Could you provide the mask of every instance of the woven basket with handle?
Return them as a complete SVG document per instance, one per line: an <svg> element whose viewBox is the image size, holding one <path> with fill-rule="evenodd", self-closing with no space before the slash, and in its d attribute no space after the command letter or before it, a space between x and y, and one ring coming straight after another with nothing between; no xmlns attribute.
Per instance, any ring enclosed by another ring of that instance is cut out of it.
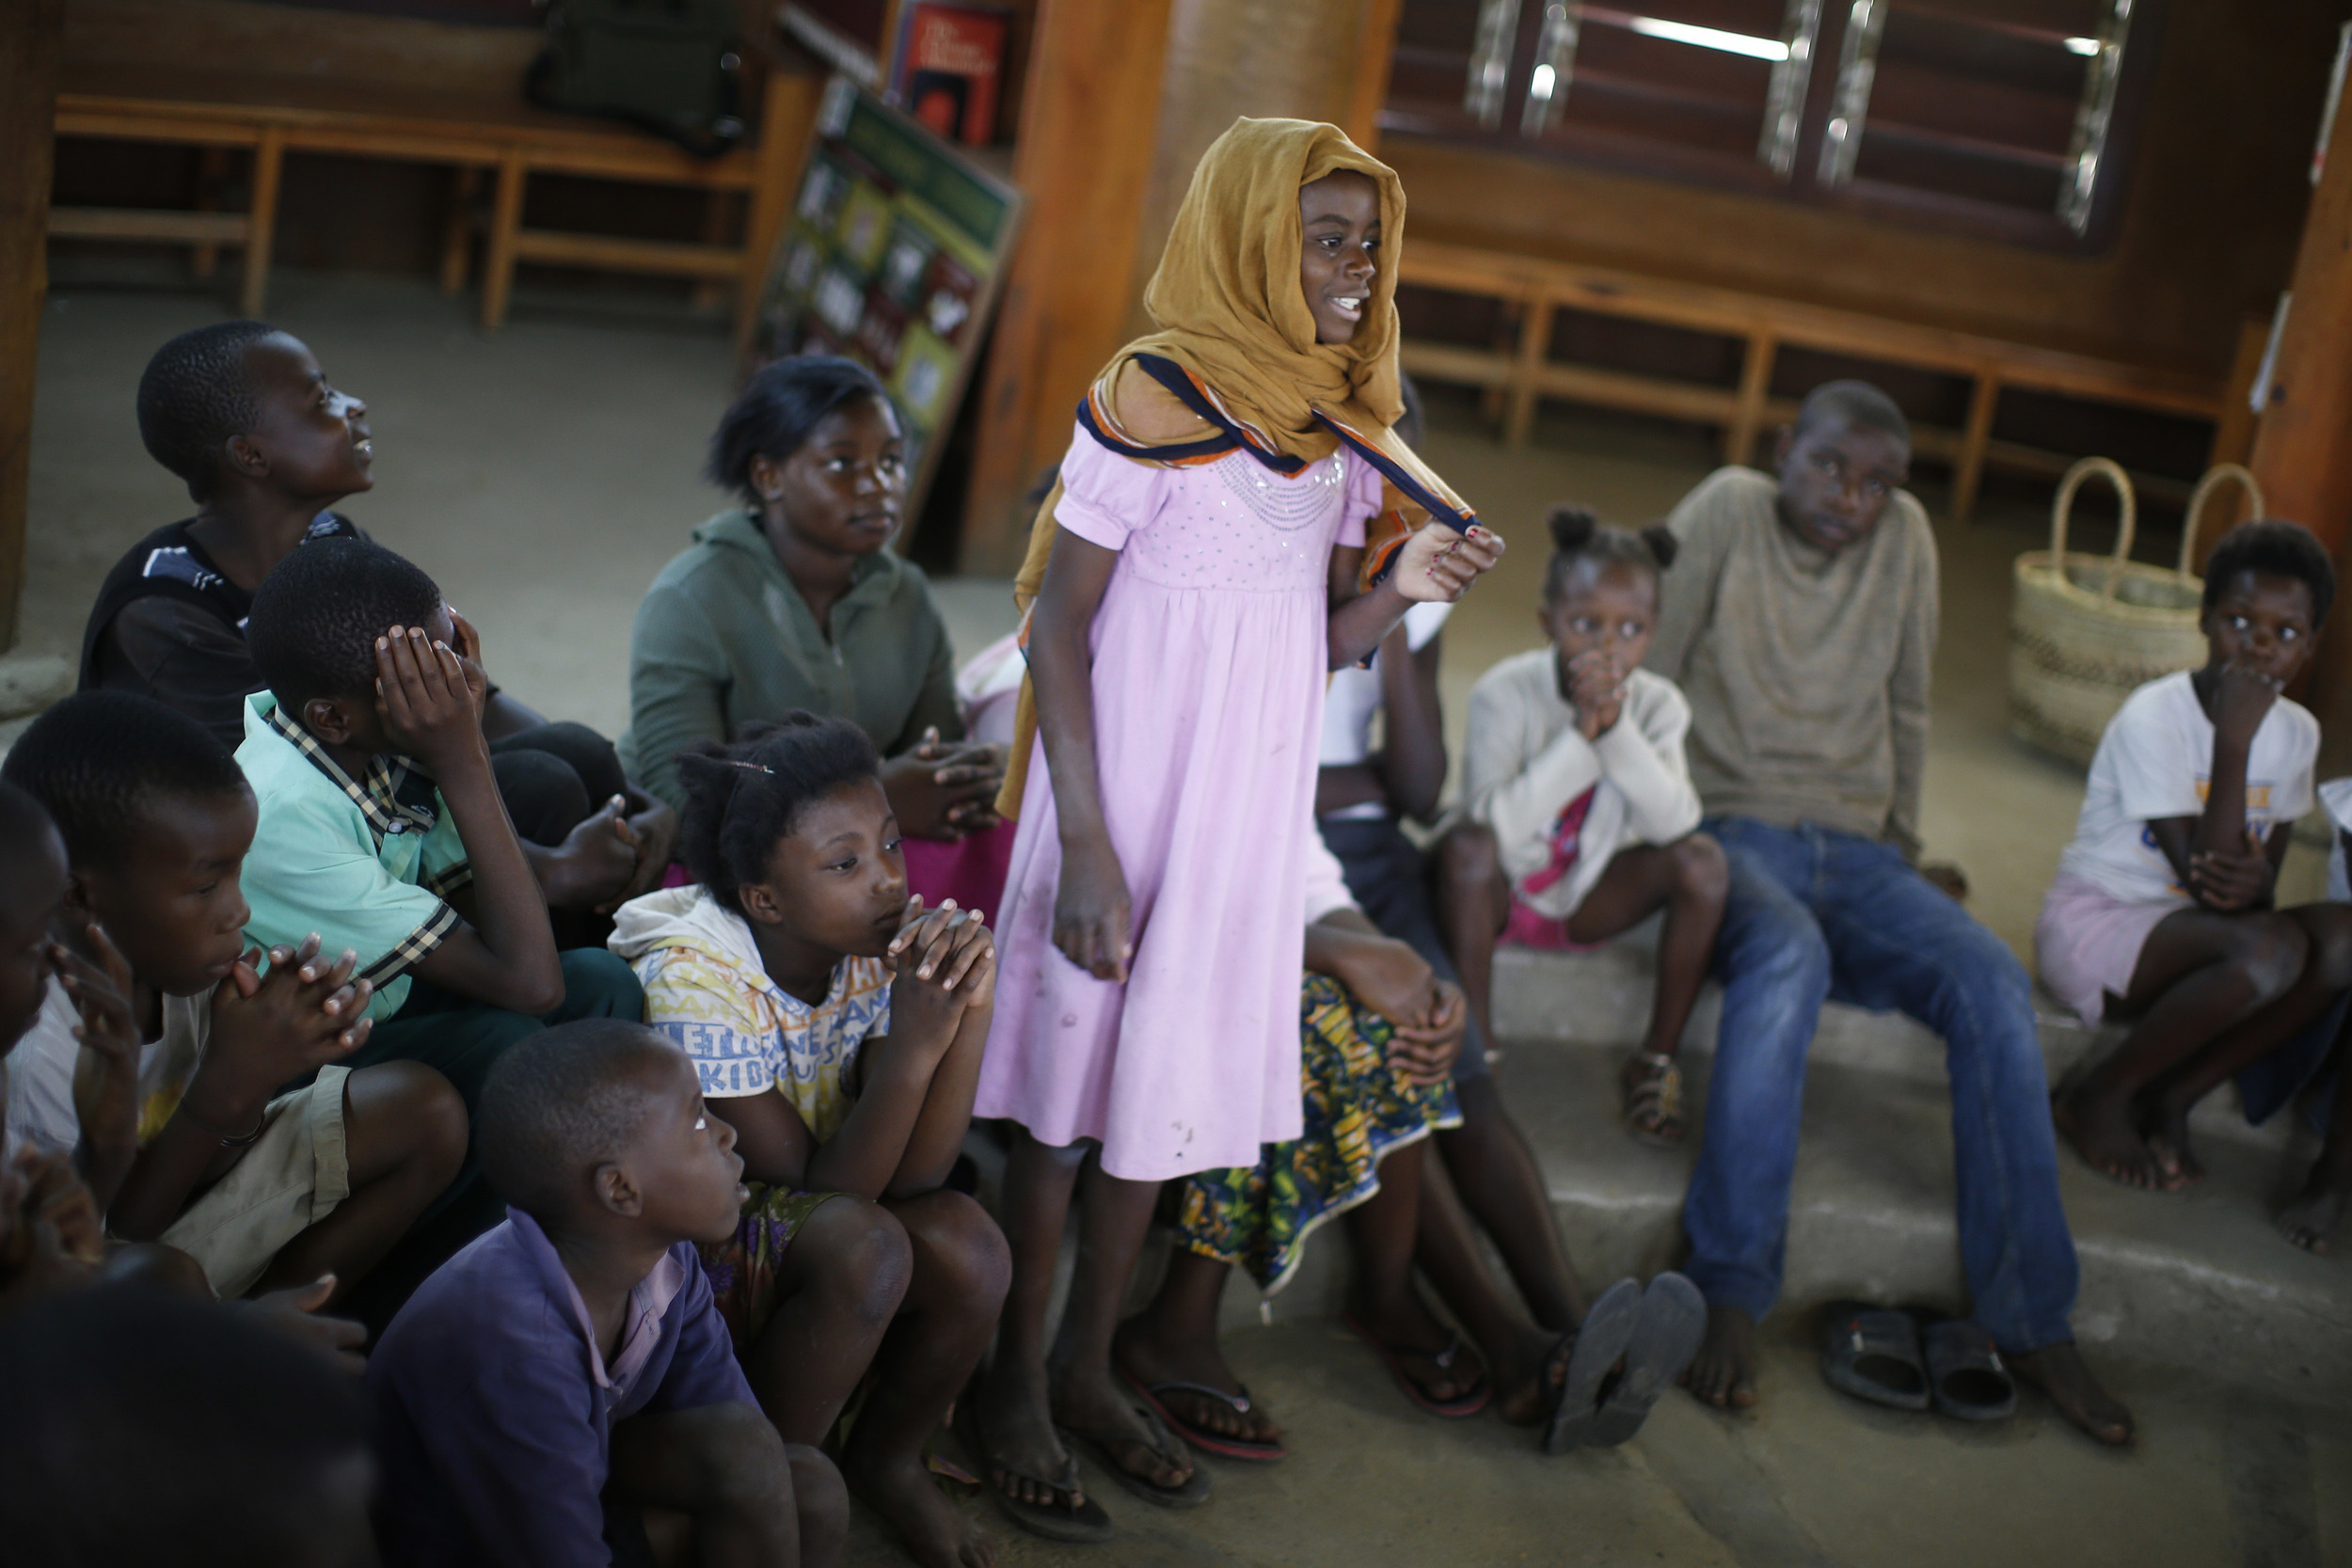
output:
<svg viewBox="0 0 2352 1568"><path fill-rule="evenodd" d="M2066 760L2088 765L2113 716L2132 690L2150 680L2203 663L2207 648L2199 623L2203 583L2191 570L2205 501L2226 482L2243 486L2260 516L2264 501L2254 476L2237 464L2216 465L2201 480L2188 503L2178 562L2169 570L2130 561L2137 516L2136 496L2124 469L2108 459L2089 456L2066 471L2053 501L2051 548L2021 555L2015 562L2010 657L2010 733ZM2074 499L2082 483L2096 475L2116 490L2121 507L2119 536L2110 556L2067 551L2067 533Z"/></svg>

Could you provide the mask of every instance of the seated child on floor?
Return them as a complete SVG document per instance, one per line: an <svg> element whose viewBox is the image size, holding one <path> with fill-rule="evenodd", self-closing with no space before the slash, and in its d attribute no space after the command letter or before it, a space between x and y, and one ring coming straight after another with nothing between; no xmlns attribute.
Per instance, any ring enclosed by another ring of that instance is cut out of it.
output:
<svg viewBox="0 0 2352 1568"><path fill-rule="evenodd" d="M329 385L310 348L294 337L257 321L230 321L199 327L171 339L150 359L136 393L139 431L150 454L187 485L198 515L157 530L128 551L107 575L86 626L79 687L128 691L154 698L207 726L231 750L243 739L245 697L263 686L246 639L246 621L257 587L278 563L312 539L367 537L333 505L373 486L373 447L365 404ZM591 911L654 886L667 864L675 822L668 809L628 784L612 744L578 723L552 723L493 687L484 718L501 790L552 906ZM479 659L474 629L453 612L458 650Z"/></svg>
<svg viewBox="0 0 2352 1568"><path fill-rule="evenodd" d="M1439 912L1481 1034L1491 1040L1491 957L1499 940L1553 948L1600 942L1663 911L1653 1012L1646 1041L1620 1073L1623 1111L1630 1130L1648 1142L1677 1143L1687 1132L1676 1051L1709 963L1728 883L1724 855L1712 838L1695 831L1702 813L1682 750L1690 706L1674 684L1640 667L1658 623L1660 573L1672 564L1677 542L1662 526L1634 533L1599 525L1590 512L1562 507L1549 520L1554 546L1538 620L1549 645L1505 659L1481 677L1470 696L1461 801L1439 847Z"/></svg>
<svg viewBox="0 0 2352 1568"><path fill-rule="evenodd" d="M2090 1024L2114 1014L2136 1021L2121 1048L2079 1079L2055 1106L2058 1129L2095 1169L2131 1185L2171 1190L2202 1174L2186 1134L2190 1108L2221 1081L2291 1043L2326 1015L2352 980L2352 908L2330 902L2277 910L2274 881L2296 819L2312 808L2320 728L2309 711L2280 693L2303 668L2334 595L2334 573L2325 551L2307 531L2292 523L2261 520L2234 529L2217 545L2206 566L2201 619L2208 662L2138 687L2109 723L2090 769L2080 818L2036 925L2035 946L2042 980Z"/></svg>
<svg viewBox="0 0 2352 1568"><path fill-rule="evenodd" d="M870 1365L876 1378L841 1455L847 1480L901 1535L919 1562L950 1568L982 1547L970 1525L931 1482L923 1452L979 1358L1006 1288L1008 1254L993 1222L967 1196L944 1187L967 1128L993 1003L995 948L979 911L930 911L907 895L905 865L872 742L850 721L796 713L728 745L706 741L679 755L687 803L680 844L698 884L645 895L619 911L612 947L639 966L651 1021L696 1063L705 1095L737 1132L752 1194L731 1236L703 1249L720 1303L765 1411L787 1441L821 1444Z"/></svg>
<svg viewBox="0 0 2352 1568"><path fill-rule="evenodd" d="M395 553L363 540L320 539L282 560L254 596L248 637L268 689L246 698L246 736L236 754L259 806L244 879L249 939L264 946L296 946L315 932L327 954L351 948L373 991L364 1010L374 1029L346 1066L405 1058L435 1066L473 1107L488 1067L504 1049L550 1023L590 1016L642 1017L643 994L624 963L597 948L558 952L546 906L499 794L480 721L485 683L478 665L456 651L452 615L433 579Z"/></svg>
<svg viewBox="0 0 2352 1568"><path fill-rule="evenodd" d="M2280 1229L2293 1243L2322 1255L2331 1251L2333 1235L2352 1196L2352 1051L2345 1042L2352 1039L2352 990L2344 992L2322 1021L2267 1058L2240 1070L2236 1079L2247 1117L2257 1125L2304 1099L2307 1121L2323 1138L2322 1148L2296 1196L2276 1216ZM2332 840L2326 896L2332 905L2352 905L2352 780L2343 777L2320 784L2317 792L2329 822Z"/></svg>
<svg viewBox="0 0 2352 1568"><path fill-rule="evenodd" d="M215 1292L230 1298L335 1276L334 1295L356 1284L454 1178L468 1129L460 1099L437 1071L415 1062L387 1062L354 1071L343 1064L369 1037L369 981L351 979L357 956L325 957L314 935L294 949L246 950L240 873L256 828L254 797L231 754L199 724L152 701L123 692L72 695L41 715L10 750L0 773L41 802L60 832L70 875L58 919L60 976L10 1061L9 1135L75 1154L115 1237L168 1243L196 1259ZM279 1086L316 1072L315 1081L281 1096Z"/></svg>
<svg viewBox="0 0 2352 1568"><path fill-rule="evenodd" d="M253 1311L117 1283L42 1305L0 1325L0 1538L18 1568L74 1563L174 1568L218 1564L358 1564L376 1561L370 1512L375 1471L358 1382L318 1352L286 1342Z"/></svg>
<svg viewBox="0 0 2352 1568"><path fill-rule="evenodd" d="M55 976L60 950L50 934L68 888L66 858L59 837L41 805L22 788L0 778L0 1097L8 1108L8 1126L0 1140L0 1313L10 1313L46 1295L89 1283L104 1256L100 1207L76 1170L71 1153L21 1141L14 1125L23 1097L23 1067L13 1053L57 988Z"/></svg>
<svg viewBox="0 0 2352 1568"><path fill-rule="evenodd" d="M782 1565L831 1562L839 1551L847 1513L831 1464L811 1449L786 1446L758 1414L694 1248L730 1234L745 1193L733 1129L707 1110L693 1067L655 1032L634 1022L597 1018L542 1032L502 1056L483 1091L477 1133L485 1175L510 1206L508 1217L437 1271L402 1307L370 1359L368 1373L383 1481L380 1513L389 1563L553 1568L644 1560L641 1510L655 1508L693 1514L704 1560Z"/></svg>

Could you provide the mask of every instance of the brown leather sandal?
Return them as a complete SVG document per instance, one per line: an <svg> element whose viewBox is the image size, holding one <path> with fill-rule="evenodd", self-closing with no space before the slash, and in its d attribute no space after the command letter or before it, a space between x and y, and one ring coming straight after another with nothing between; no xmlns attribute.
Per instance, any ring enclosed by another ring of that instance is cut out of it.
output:
<svg viewBox="0 0 2352 1568"><path fill-rule="evenodd" d="M1689 1133L1683 1104L1683 1084L1678 1065L1672 1056L1653 1053L1637 1053L1630 1060L1645 1065L1646 1075L1629 1085L1621 1076L1622 1112L1629 1132L1639 1140L1661 1148L1679 1147Z"/></svg>

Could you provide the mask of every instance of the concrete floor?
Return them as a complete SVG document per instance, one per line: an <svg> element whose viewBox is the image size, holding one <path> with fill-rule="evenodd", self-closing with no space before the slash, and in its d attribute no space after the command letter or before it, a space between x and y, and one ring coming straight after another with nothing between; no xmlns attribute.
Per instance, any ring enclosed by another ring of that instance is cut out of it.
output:
<svg viewBox="0 0 2352 1568"><path fill-rule="evenodd" d="M1813 1370L1807 1323L1775 1321L1762 1414L1727 1420L1670 1395L1642 1440L1621 1451L1548 1462L1493 1419L1440 1424L1407 1407L1369 1353L1323 1322L1283 1323L1233 1336L1234 1364L1292 1429L1295 1459L1275 1470L1219 1467L1220 1498L1195 1514L1165 1515L1103 1485L1124 1532L1117 1548L1087 1557L996 1528L1007 1563L1792 1563L2352 1564L2352 1498L2318 1478L2352 1474L2352 1413L2215 1386L2176 1371L2100 1363L2141 1415L2146 1437L2128 1456L2096 1450L2038 1407L1993 1431L1882 1414L1828 1392ZM695 479L704 442L733 385L729 351L708 325L657 311L606 311L528 297L498 336L475 331L468 305L405 279L280 273L273 280L273 318L311 341L332 379L370 402L379 487L345 510L430 571L482 627L494 673L542 710L616 731L626 722L628 629L643 587L723 499ZM140 449L131 408L141 366L166 336L219 316L216 298L183 290L78 288L66 271L45 320L34 447L27 650L73 655L99 577L133 540L191 509L181 487ZM1924 826L1931 853L1967 867L1975 910L2020 951L2080 800L2080 773L2025 750L2002 729L2009 561L2042 536L2038 504L1992 505L1965 529L1939 522L1946 605ZM1628 524L1659 517L1714 461L1705 438L1552 412L1525 452L1503 452L1461 404L1437 398L1427 455L1518 547L1448 630L1444 682L1456 733L1470 682L1499 657L1534 644L1545 507L1573 498ZM938 586L960 648L968 653L1011 625L1003 583L950 580ZM853 1560L899 1561L871 1519L860 1519ZM2320 857L2298 847L2296 878L2308 886Z"/></svg>

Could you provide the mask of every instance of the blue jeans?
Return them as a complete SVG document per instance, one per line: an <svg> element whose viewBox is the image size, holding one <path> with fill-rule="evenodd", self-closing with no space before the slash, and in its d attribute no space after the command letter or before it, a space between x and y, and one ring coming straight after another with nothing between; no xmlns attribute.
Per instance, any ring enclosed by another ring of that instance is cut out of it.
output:
<svg viewBox="0 0 2352 1568"><path fill-rule="evenodd" d="M2072 1339L2068 1318L2078 1286L2078 1265L2059 1199L2048 1087L2025 971L2003 942L1915 873L1891 846L1807 825L1788 830L1736 816L1704 822L1727 853L1731 885L1714 961L1725 996L1698 1163L1683 1212L1692 1254L1685 1271L1712 1304L1735 1307L1760 1321L1779 1295L1808 1048L1824 998L1911 1015L1945 1038L1953 1109L1958 1236L1976 1320L2005 1352L2024 1353Z"/></svg>

